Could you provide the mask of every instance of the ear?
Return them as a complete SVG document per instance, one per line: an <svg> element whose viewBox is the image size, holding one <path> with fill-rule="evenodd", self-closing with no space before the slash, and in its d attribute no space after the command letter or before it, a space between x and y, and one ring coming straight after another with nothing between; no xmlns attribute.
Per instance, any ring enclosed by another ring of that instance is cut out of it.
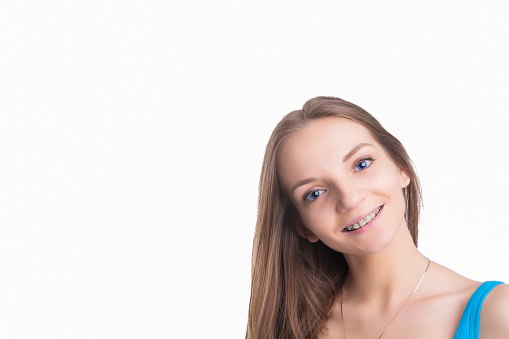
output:
<svg viewBox="0 0 509 339"><path fill-rule="evenodd" d="M307 239L310 243L314 243L318 241L319 239L316 235L307 229L303 224L299 223L299 224L297 228L298 234L303 238Z"/></svg>
<svg viewBox="0 0 509 339"><path fill-rule="evenodd" d="M406 172L402 170L400 170L400 180L401 188L405 188L409 185L410 181L410 178Z"/></svg>

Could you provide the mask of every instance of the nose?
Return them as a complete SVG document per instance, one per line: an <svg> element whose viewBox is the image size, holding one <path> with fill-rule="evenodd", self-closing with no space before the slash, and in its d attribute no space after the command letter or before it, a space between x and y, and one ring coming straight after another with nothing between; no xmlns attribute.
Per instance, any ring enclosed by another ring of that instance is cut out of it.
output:
<svg viewBox="0 0 509 339"><path fill-rule="evenodd" d="M336 185L337 189L337 198L336 211L341 214L346 213L358 207L362 204L366 197L366 191L364 187L359 182L353 181L348 182L343 182Z"/></svg>

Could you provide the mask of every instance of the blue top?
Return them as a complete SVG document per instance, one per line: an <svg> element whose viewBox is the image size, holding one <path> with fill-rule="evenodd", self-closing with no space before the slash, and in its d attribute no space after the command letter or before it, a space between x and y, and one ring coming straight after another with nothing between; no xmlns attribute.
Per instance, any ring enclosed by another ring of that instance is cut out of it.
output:
<svg viewBox="0 0 509 339"><path fill-rule="evenodd" d="M473 294L469 300L465 308L456 332L454 339L479 339L479 324L481 308L485 298L490 291L496 286L504 283L496 281L488 281L481 284Z"/></svg>

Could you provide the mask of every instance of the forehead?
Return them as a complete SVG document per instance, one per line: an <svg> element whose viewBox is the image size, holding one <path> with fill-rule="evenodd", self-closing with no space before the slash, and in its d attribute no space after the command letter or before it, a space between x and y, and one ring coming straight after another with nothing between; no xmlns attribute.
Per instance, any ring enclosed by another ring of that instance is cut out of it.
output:
<svg viewBox="0 0 509 339"><path fill-rule="evenodd" d="M288 179L297 180L301 180L300 176L310 175L314 175L314 171L321 167L342 162L342 158L356 146L361 143L368 143L377 147L378 145L367 128L349 119L334 117L326 117L311 121L302 129L297 132L286 142L281 151L278 164L283 181L286 185Z"/></svg>

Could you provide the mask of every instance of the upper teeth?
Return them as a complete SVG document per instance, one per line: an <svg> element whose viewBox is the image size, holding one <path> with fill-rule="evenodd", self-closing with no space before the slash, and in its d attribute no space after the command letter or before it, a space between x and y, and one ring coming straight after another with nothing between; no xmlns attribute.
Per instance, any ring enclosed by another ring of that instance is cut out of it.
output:
<svg viewBox="0 0 509 339"><path fill-rule="evenodd" d="M378 207L378 208L363 219L357 223L354 224L345 228L346 231L350 231L358 229L364 226L372 220L379 212L381 208L382 207Z"/></svg>

